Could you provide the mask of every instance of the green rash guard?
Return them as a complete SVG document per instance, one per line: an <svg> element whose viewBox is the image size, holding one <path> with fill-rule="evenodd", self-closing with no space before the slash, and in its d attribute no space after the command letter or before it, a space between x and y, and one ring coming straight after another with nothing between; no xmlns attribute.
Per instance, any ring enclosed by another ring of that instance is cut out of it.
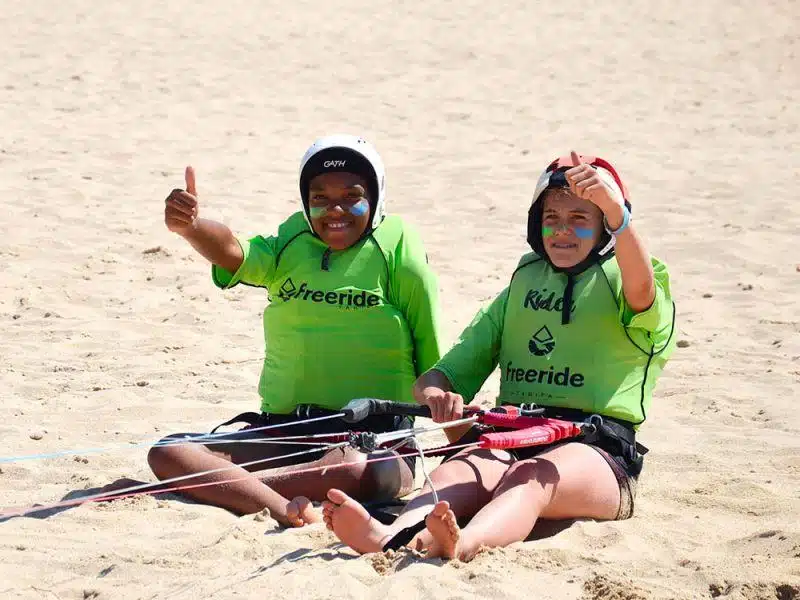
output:
<svg viewBox="0 0 800 600"><path fill-rule="evenodd" d="M397 217L388 216L370 235L348 249L333 252L314 234L300 211L281 224L277 236L239 240L245 259L234 275L216 265L211 269L215 285L226 290L240 283L267 289L269 303L262 315L266 348L259 386L263 412L287 414L299 404L312 404L336 411L355 397L372 397L413 403L412 388L416 376L433 366L440 357L440 339L437 325L438 315L437 284L418 235Z"/></svg>
<svg viewBox="0 0 800 600"><path fill-rule="evenodd" d="M576 277L569 324L562 325L562 305L567 276L557 272L536 254L528 254L521 260L509 286L487 307L480 311L453 347L434 367L448 378L455 391L470 402L496 366L500 366L500 391L497 405L527 403L579 410L628 421L638 427L646 418L656 381L674 347L675 313L666 265L653 258L656 291L654 303L646 311L635 314L625 302L620 271L616 257L591 267Z"/></svg>

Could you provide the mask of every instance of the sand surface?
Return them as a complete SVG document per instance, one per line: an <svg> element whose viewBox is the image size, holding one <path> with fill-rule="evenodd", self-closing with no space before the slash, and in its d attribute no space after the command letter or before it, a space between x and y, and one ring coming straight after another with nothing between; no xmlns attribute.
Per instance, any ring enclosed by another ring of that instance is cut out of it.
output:
<svg viewBox="0 0 800 600"><path fill-rule="evenodd" d="M163 198L182 184L185 164L195 165L203 215L221 219L242 235L270 232L299 205L296 188L298 159L312 139L331 132L359 132L377 145L388 167L389 210L418 225L440 280L448 345L480 306L502 289L525 246L524 221L535 178L549 160L572 149L612 159L630 188L636 223L653 253L669 264L678 308L680 345L662 378L642 440L650 449L634 519L623 522L581 522L542 539L483 554L467 565L420 559L409 554L354 556L321 526L283 532L272 522L168 498L141 497L0 522L0 598L224 598L381 599L532 598L617 600L711 598L796 599L800 594L800 215L798 6L787 0L559 3L450 1L369 2L358 0L116 2L3 0L0 5L0 273L1 438L4 456L112 446L115 451L0 464L0 507L58 502L125 476L150 480L143 443L175 430L205 430L238 412L256 409L264 295L253 288L216 292L204 261L163 225ZM493 377L480 397L488 402L497 388Z"/></svg>

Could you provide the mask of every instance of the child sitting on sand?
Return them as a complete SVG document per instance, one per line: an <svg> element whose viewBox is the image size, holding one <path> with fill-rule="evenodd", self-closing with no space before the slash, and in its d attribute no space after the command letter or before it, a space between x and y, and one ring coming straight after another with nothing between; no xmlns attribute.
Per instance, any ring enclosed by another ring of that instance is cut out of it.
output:
<svg viewBox="0 0 800 600"><path fill-rule="evenodd" d="M322 510L327 526L345 543L362 553L397 547L405 542L430 556L470 560L481 546L504 546L526 539L538 519L627 519L633 514L636 485L646 449L635 441L636 431L646 419L656 381L674 347L675 312L666 265L650 257L632 223L626 189L613 167L606 160L572 154L551 162L538 181L528 217L528 241L534 252L523 257L505 290L467 326L454 347L414 384L416 401L430 407L435 422L461 418L464 399L470 402L497 365L502 370L498 404L534 403L545 408L545 416L578 421L601 414L604 424L594 438L510 450L466 449L441 464L430 476L441 501L434 504L432 490L426 486L390 527L371 519L362 506L340 490L331 490ZM459 439L459 444L477 440L475 427ZM462 530L456 519L470 519ZM459 432L450 431L447 435L453 442Z"/></svg>
<svg viewBox="0 0 800 600"><path fill-rule="evenodd" d="M385 180L383 163L374 148L361 138L340 135L321 138L310 147L301 161L300 184L302 210L289 217L273 236L239 240L224 224L199 218L194 170L186 169L186 190L174 190L166 200L165 219L168 229L180 235L211 263L214 284L226 290L240 283L266 289L270 302L264 312L265 356L259 386L262 413L249 420L251 427L226 436L230 443L200 439L182 444L156 445L147 456L153 472L161 480L199 473L186 484L217 483L184 490L186 496L245 515L267 509L283 525L300 526L320 519L308 500L322 500L329 487L342 487L362 499L406 494L413 484L413 459L364 464L364 456L354 451L335 450L313 454L311 463L308 456L278 460L244 469L235 465L279 457L303 448L262 443L246 443L276 435L309 435L344 431L348 427L338 418L273 430L249 432L250 428L288 424L301 419L293 410L300 404L315 405L331 415L352 399L366 396L413 402L412 382L440 358L437 324L437 285L419 237L399 217L385 216ZM381 415L359 424L367 430L382 432L411 426L410 420ZM200 434L174 434L160 443L195 437ZM311 467L334 466L345 462L345 467L307 471ZM251 471L267 466L281 467L256 474Z"/></svg>

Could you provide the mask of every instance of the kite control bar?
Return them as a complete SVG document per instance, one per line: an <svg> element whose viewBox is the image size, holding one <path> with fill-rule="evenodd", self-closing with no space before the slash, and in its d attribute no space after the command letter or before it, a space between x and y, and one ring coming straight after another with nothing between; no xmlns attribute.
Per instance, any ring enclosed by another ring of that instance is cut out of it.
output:
<svg viewBox="0 0 800 600"><path fill-rule="evenodd" d="M353 399L340 410L345 415L341 418L348 423L356 423L363 420L369 416L378 415L398 415L431 418L430 408L424 405L396 402L371 398ZM487 412L498 414L513 414L519 416L532 417L544 414L544 408L528 408L524 406L518 407L509 406L493 409ZM484 414L488 411L475 407L465 406L464 410L465 416Z"/></svg>
<svg viewBox="0 0 800 600"><path fill-rule="evenodd" d="M600 423L593 418L586 422L581 423L544 417L544 408L539 407L505 406L487 410L465 406L464 413L465 418L452 424L462 424L469 421L509 430L485 433L479 436L478 447L490 449L507 449L549 444L563 440L597 432ZM431 417L430 408L423 405L402 403L370 398L355 399L341 409L344 421L348 423L357 423L372 415L402 415L420 417ZM381 434L366 432L352 433L350 437L351 445L365 452L373 452L388 442L412 436L423 431L411 430L407 433L400 431Z"/></svg>

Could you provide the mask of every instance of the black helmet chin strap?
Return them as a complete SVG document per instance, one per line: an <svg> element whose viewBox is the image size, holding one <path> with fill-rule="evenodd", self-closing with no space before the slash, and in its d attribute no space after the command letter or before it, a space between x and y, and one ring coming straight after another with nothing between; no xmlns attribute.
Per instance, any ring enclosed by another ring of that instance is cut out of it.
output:
<svg viewBox="0 0 800 600"><path fill-rule="evenodd" d="M572 301L575 283L575 276L571 274L567 274L567 282L562 300L562 325L566 325L570 322Z"/></svg>

